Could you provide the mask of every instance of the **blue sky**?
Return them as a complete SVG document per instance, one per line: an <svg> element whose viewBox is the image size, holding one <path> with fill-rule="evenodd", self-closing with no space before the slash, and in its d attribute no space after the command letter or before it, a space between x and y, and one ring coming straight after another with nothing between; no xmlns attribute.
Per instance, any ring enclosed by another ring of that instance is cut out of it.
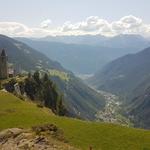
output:
<svg viewBox="0 0 150 150"><path fill-rule="evenodd" d="M129 28L130 24L124 24L124 21L130 20L131 25L133 29L133 22L136 22L135 25L138 26L142 24L142 28L134 29L134 33L139 32L142 34L144 29L144 34L149 32L150 28L150 18L149 16L150 0L0 0L0 32L5 34L4 30L5 24L7 28L12 29L7 31L11 32L13 27L16 30L10 35L12 35L18 31L20 32L16 35L21 35L22 29L25 30L26 34L32 33L39 32L38 36L54 33L56 34L61 31L71 34L77 33L76 34L90 33L95 27L96 29L98 24L99 26L97 31L92 32L93 34L100 33L109 34L107 35L113 34L130 33ZM89 26L88 22L93 22L94 19L95 24ZM99 18L94 18L87 19L91 16L96 16ZM117 22L117 25L112 26L113 22ZM130 17L121 20L121 18L125 17L128 16ZM105 27L103 26L101 24L105 24ZM44 28L43 31L40 27ZM137 19L143 19L141 21ZM108 32L104 33L104 30ZM110 30L113 30L110 34ZM11 23L16 22L17 24ZM49 27L47 29L44 27Z"/></svg>
<svg viewBox="0 0 150 150"><path fill-rule="evenodd" d="M109 21L117 20L124 16L132 14L133 15L143 19L145 22L150 23L149 11L150 9L150 0L0 0L0 21L14 21L23 23L30 26L34 26L38 24L43 20L48 18L52 20L53 21L53 25L59 25L69 20L69 21L74 22L80 21L84 19L89 16L98 16Z"/></svg>

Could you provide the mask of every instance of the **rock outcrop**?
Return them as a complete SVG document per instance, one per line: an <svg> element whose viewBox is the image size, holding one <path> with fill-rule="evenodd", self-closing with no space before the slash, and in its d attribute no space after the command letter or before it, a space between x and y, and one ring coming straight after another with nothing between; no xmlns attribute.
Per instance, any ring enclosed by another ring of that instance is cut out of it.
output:
<svg viewBox="0 0 150 150"><path fill-rule="evenodd" d="M62 135L62 132L54 125L45 125L47 126L34 127L31 129L25 129L17 128L7 129L0 132L0 149L3 150L76 150L78 149L74 148L67 143L64 139Z"/></svg>

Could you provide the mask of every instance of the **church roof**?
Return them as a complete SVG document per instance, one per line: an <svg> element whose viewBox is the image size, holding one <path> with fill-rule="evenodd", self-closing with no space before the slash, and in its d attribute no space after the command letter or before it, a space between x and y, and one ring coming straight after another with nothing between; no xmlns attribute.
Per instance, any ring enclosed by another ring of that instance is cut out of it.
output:
<svg viewBox="0 0 150 150"><path fill-rule="evenodd" d="M6 54L5 49L2 49L1 56L6 56Z"/></svg>

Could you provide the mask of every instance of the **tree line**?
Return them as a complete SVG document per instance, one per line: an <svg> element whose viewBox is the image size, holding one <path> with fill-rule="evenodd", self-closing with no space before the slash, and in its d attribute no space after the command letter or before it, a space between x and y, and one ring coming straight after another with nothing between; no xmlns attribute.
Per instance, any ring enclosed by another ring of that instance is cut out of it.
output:
<svg viewBox="0 0 150 150"><path fill-rule="evenodd" d="M5 84L4 86L6 90L12 93L16 92L15 90L15 86L17 83L20 91L21 96L22 95L25 95L33 101L37 102L41 107L44 106L50 108L55 114L59 115L63 115L67 114L67 109L65 108L63 95L59 92L56 85L49 77L47 73L46 73L41 77L40 78L40 74L37 70L34 74L29 73L27 77L25 80L17 82L15 78L6 83Z"/></svg>

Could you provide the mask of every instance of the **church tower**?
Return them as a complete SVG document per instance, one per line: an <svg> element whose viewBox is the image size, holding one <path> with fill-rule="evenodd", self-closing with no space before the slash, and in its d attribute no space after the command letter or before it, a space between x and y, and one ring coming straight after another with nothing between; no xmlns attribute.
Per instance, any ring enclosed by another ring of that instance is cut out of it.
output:
<svg viewBox="0 0 150 150"><path fill-rule="evenodd" d="M8 59L6 53L4 49L2 49L2 51L0 55L0 79L4 79L8 78Z"/></svg>

